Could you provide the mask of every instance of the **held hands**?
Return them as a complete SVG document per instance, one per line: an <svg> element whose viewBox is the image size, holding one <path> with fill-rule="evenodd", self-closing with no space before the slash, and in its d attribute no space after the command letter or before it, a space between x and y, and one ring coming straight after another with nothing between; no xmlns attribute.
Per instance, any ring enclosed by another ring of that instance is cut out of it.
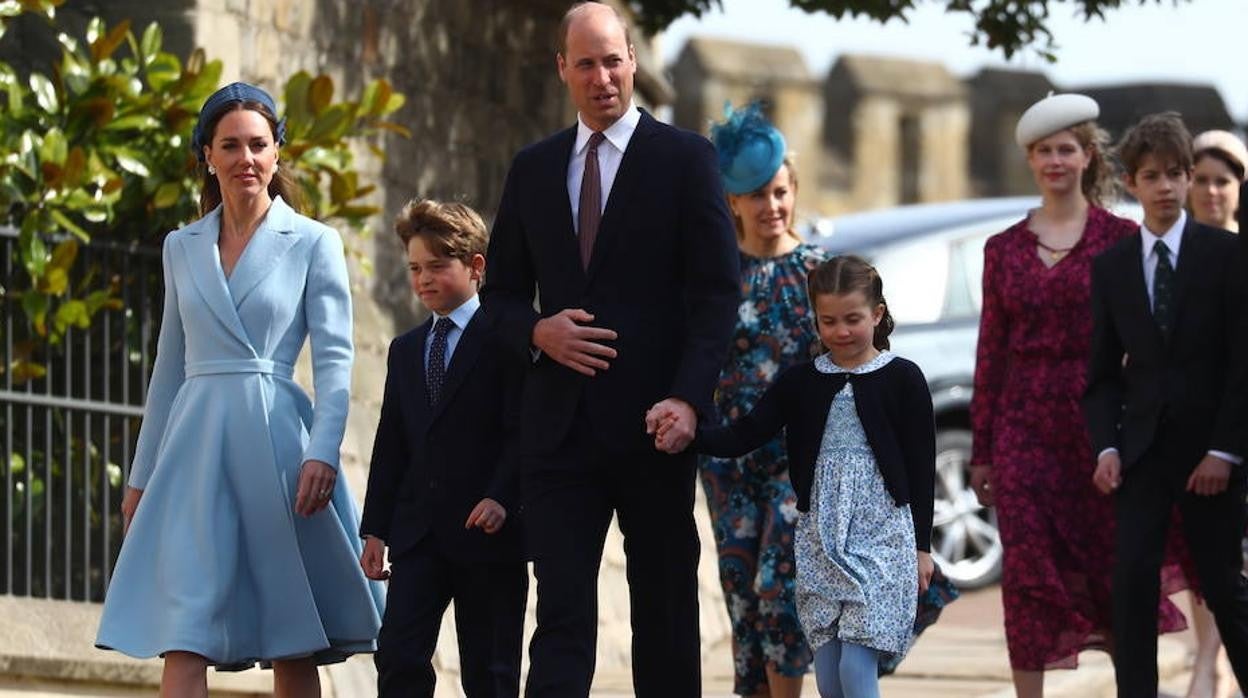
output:
<svg viewBox="0 0 1248 698"><path fill-rule="evenodd" d="M696 433L697 421L697 414L687 402L678 398L668 398L655 404L647 413L645 418L646 433L655 436L655 449L670 454L680 453L691 443Z"/></svg>
<svg viewBox="0 0 1248 698"><path fill-rule="evenodd" d="M1122 480L1121 475L1121 462L1117 451L1108 451L1100 456L1093 477L1093 483L1102 494L1110 494L1120 486Z"/></svg>
<svg viewBox="0 0 1248 698"><path fill-rule="evenodd" d="M487 534L494 534L502 528L507 516L505 508L495 500L487 497L481 500L470 513L465 523L466 530L477 526Z"/></svg>
<svg viewBox="0 0 1248 698"><path fill-rule="evenodd" d="M143 490L127 486L121 504L121 511L123 518L123 536L126 534L137 509Z"/></svg>
<svg viewBox="0 0 1248 698"><path fill-rule="evenodd" d="M919 594L923 594L928 590L934 571L934 564L929 552L917 550L918 570L918 584Z"/></svg>
<svg viewBox="0 0 1248 698"><path fill-rule="evenodd" d="M1219 494L1226 490L1232 466L1230 462L1208 453L1193 471L1186 484L1186 490L1202 496L1207 496Z"/></svg>
<svg viewBox="0 0 1248 698"><path fill-rule="evenodd" d="M970 468L971 487L975 494L979 504L984 507L989 507L993 506L995 502L991 487L990 481L991 465L972 465Z"/></svg>
<svg viewBox="0 0 1248 698"><path fill-rule="evenodd" d="M337 476L336 471L325 462L317 460L309 460L304 462L301 468L298 484L295 506L295 513L305 517L309 517L319 512L327 506L332 495Z"/></svg>
<svg viewBox="0 0 1248 698"><path fill-rule="evenodd" d="M365 537L364 548L360 560L361 567L366 577L372 580L383 581L390 577L390 571L385 568L385 541L370 535Z"/></svg>
<svg viewBox="0 0 1248 698"><path fill-rule="evenodd" d="M618 334L613 330L586 325L594 320L594 316L582 309L566 309L554 315L540 320L534 326L532 334L533 345L555 361L584 375L593 377L599 370L606 370L609 366L608 360L613 359L617 356L616 350L599 342L616 340Z"/></svg>

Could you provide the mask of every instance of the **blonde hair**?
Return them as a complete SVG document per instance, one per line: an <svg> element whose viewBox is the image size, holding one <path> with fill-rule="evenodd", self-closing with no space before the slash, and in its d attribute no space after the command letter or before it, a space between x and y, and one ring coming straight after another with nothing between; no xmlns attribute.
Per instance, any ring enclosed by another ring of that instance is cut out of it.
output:
<svg viewBox="0 0 1248 698"><path fill-rule="evenodd" d="M431 199L413 199L405 206L396 219L394 228L397 235L406 247L413 237L422 237L436 255L457 259L469 265L475 255L485 255L489 242L484 221L478 213L467 205L456 202L442 202Z"/></svg>
<svg viewBox="0 0 1248 698"><path fill-rule="evenodd" d="M782 161L781 168L787 168L790 184L795 196L798 188L798 173L795 163L795 157L794 153L787 153ZM743 241L745 236L743 220L729 207L738 242ZM796 218L796 210L790 212L790 218L786 230L789 235L800 242L802 238L793 224ZM730 201L732 196L750 196L748 193L739 195L727 195Z"/></svg>

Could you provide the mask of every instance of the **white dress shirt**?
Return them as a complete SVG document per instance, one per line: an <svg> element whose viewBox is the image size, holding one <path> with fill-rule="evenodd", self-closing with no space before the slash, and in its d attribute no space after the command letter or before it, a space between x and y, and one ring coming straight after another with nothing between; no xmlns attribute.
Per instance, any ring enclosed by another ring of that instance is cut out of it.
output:
<svg viewBox="0 0 1248 698"><path fill-rule="evenodd" d="M603 132L605 140L598 146L598 151L601 192L600 201L604 210L626 148L640 120L641 113L631 102L623 115ZM579 235L579 218L580 190L584 171L589 139L594 132L578 115L577 135L567 173L567 184L574 228Z"/></svg>
<svg viewBox="0 0 1248 698"><path fill-rule="evenodd" d="M424 349L424 364L427 372L432 342L434 333L433 328L442 317L449 318L454 324L447 334L447 343L444 368L448 367L458 342L462 336L464 329L480 307L481 303L478 294L474 294L458 307L445 316L433 312L433 323L427 336Z"/></svg>

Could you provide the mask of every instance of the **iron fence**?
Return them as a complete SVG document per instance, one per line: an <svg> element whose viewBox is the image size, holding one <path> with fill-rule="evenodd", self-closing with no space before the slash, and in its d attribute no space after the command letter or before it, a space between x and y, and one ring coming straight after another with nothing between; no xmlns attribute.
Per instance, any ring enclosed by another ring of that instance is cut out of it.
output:
<svg viewBox="0 0 1248 698"><path fill-rule="evenodd" d="M2 377L0 381L0 475L3 479L0 508L4 538L0 552L0 594L86 601L102 601L121 540L120 503L137 435L159 320L163 291L159 248L95 241L81 248L70 275L73 284L113 286L122 308L99 310L88 329L70 329L60 343L40 346L29 356L47 369L42 377L26 381L14 378L13 361L31 351L33 331L18 303L9 295L0 305ZM8 295L22 270L18 267L16 231L0 228L0 282Z"/></svg>

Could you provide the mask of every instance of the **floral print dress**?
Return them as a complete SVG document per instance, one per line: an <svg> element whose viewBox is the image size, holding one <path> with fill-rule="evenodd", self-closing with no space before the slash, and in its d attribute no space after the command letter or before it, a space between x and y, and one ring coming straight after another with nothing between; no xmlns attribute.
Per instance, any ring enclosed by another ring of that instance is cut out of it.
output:
<svg viewBox="0 0 1248 698"><path fill-rule="evenodd" d="M795 605L794 526L797 519L796 496L787 474L787 458L781 437L740 459L700 458L700 473L710 512L718 553L720 577L732 626L735 676L734 691L741 695L753 695L765 689L768 664L784 676L802 676L808 669L812 657L802 632ZM828 256L821 248L802 243L787 254L766 259L741 254L742 302L728 362L721 374L715 401L725 424L746 415L783 368L808 360L820 351L807 296L805 276Z"/></svg>
<svg viewBox="0 0 1248 698"><path fill-rule="evenodd" d="M1114 548L1113 499L1097 492L1091 480L1095 465L1081 407L1092 327L1090 304L1092 257L1138 230L1136 223L1090 207L1082 237L1068 254L1048 268L1037 254L1037 238L1025 219L989 239L984 252L983 299L971 416L973 431L973 465L991 465L990 480L1004 552L1002 594L1007 642L1012 669L1028 671L1075 667L1080 650L1107 647L1111 629L1110 589ZM1162 596L1158 629L1164 632L1186 627L1180 611ZM1171 593L1184 585L1182 573L1176 565L1167 565L1162 592Z"/></svg>

